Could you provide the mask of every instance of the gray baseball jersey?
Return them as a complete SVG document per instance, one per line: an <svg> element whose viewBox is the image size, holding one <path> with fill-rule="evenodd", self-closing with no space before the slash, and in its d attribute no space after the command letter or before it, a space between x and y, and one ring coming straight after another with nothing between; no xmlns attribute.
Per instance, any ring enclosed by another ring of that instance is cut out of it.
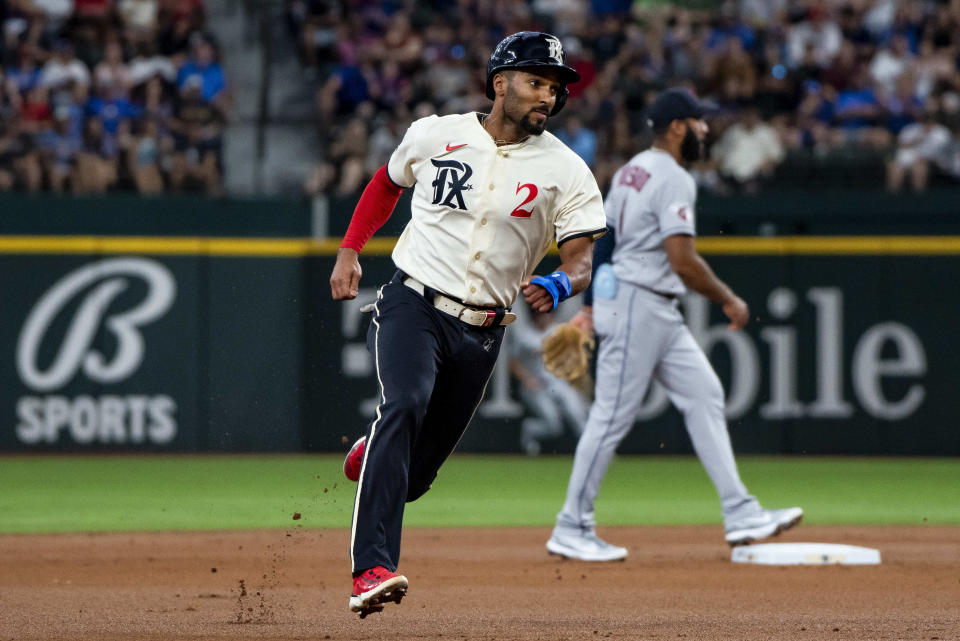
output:
<svg viewBox="0 0 960 641"><path fill-rule="evenodd" d="M726 523L761 509L739 478L725 420L723 388L708 360L685 325L676 296L687 291L670 265L663 240L674 234L694 234L695 182L669 153L652 148L637 155L616 173L605 205L608 224L615 229L612 276L607 268L598 269L594 279L593 319L599 342L594 403L578 445L564 506L557 519L557 532L594 532L594 502L615 450L632 428L647 389L653 380L664 386L671 401L682 414L694 448L718 493Z"/></svg>
<svg viewBox="0 0 960 641"><path fill-rule="evenodd" d="M695 235L695 214L696 186L693 178L669 153L652 147L635 156L615 174L605 204L608 225L615 231L616 245L613 261L614 273L619 281L631 283L656 292L680 295L686 291L682 281L672 270L662 240L673 234Z"/></svg>

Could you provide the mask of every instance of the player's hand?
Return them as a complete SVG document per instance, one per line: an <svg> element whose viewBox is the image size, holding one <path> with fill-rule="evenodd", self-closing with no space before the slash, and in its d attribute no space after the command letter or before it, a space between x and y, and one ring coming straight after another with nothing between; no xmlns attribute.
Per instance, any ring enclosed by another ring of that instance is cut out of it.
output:
<svg viewBox="0 0 960 641"><path fill-rule="evenodd" d="M732 331L736 331L742 329L747 323L749 319L749 308L746 302L735 294L732 298L723 303L722 309L725 314L730 320L727 328Z"/></svg>
<svg viewBox="0 0 960 641"><path fill-rule="evenodd" d="M359 282L362 275L362 271L358 259L359 253L349 248L340 248L337 253L337 259L330 280L332 296L334 300L351 300L356 298L358 294Z"/></svg>
<svg viewBox="0 0 960 641"><path fill-rule="evenodd" d="M549 292L543 287L539 285L533 284L530 282L532 275L525 278L521 283L521 288L525 300L535 312L548 312L553 310L553 299Z"/></svg>
<svg viewBox="0 0 960 641"><path fill-rule="evenodd" d="M570 320L569 322L586 333L591 336L594 334L594 328L592 312L592 306L583 306Z"/></svg>

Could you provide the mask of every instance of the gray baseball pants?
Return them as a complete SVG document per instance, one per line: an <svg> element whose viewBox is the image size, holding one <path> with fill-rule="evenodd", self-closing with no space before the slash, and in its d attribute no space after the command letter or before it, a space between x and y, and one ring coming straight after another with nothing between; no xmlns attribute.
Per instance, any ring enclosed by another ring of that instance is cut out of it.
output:
<svg viewBox="0 0 960 641"><path fill-rule="evenodd" d="M695 451L718 493L724 518L758 509L757 500L748 493L739 476L724 416L724 391L715 371L685 324L676 300L621 281L613 299L595 299L593 309L595 330L599 338L595 397L584 432L579 439L565 502L557 521L558 526L592 532L595 528L594 505L601 483L617 447L630 431L649 385L654 379L664 387L672 403L682 414Z"/></svg>

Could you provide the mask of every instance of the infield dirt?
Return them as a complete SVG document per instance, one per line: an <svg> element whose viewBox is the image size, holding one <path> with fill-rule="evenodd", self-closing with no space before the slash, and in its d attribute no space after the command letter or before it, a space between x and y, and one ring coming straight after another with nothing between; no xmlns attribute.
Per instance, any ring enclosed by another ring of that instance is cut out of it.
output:
<svg viewBox="0 0 960 641"><path fill-rule="evenodd" d="M881 566L767 567L732 563L720 527L609 527L599 533L631 551L625 563L590 564L549 557L544 548L549 528L481 529L408 529L405 534L401 571L410 579L410 590L404 602L361 620L346 608L350 589L347 530L309 530L295 525L288 530L235 532L0 536L0 641L23 640L389 639L395 641L434 639L528 640L621 639L843 639L960 639L960 528L943 526L893 527L799 527L777 540L840 543L879 548L883 557Z"/></svg>

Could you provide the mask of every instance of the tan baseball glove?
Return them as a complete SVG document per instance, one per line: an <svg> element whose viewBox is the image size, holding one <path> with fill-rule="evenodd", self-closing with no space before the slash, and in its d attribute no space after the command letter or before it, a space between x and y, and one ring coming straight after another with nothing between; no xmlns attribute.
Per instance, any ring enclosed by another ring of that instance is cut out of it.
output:
<svg viewBox="0 0 960 641"><path fill-rule="evenodd" d="M581 380L589 373L589 356L594 346L594 341L587 333L568 322L558 324L555 330L545 337L542 342L542 359L547 370L553 375L570 382Z"/></svg>

